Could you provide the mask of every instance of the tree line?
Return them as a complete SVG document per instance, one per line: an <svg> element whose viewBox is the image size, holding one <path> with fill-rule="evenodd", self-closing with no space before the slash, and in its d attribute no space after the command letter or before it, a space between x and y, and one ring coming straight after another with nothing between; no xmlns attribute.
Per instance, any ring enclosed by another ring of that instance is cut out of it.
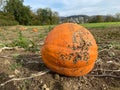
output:
<svg viewBox="0 0 120 90"><path fill-rule="evenodd" d="M115 15L98 15L89 17L88 22L90 23L103 22L116 22L120 21L120 13L116 13Z"/></svg>
<svg viewBox="0 0 120 90"><path fill-rule="evenodd" d="M66 17L61 17L60 23L61 21L61 23L68 22L72 22L80 24L83 23L91 23L104 22L120 22L120 13L116 13L115 15L96 15L92 16L82 15L74 15Z"/></svg>
<svg viewBox="0 0 120 90"><path fill-rule="evenodd" d="M59 21L59 16L57 12L55 11L53 11L49 8L39 8L35 11L33 12L30 7L31 6L26 6L23 4L24 0L0 0L0 25L18 25L16 24L25 25L48 25L57 24Z"/></svg>
<svg viewBox="0 0 120 90"><path fill-rule="evenodd" d="M59 16L58 12L54 11L53 11L49 8L39 8L35 11L32 11L30 7L31 6L26 6L23 4L24 0L0 0L0 26L11 25L19 25L17 24L24 25L51 25L65 22L69 22L84 23L88 23L105 22L115 22L120 21L120 13L116 13L115 15L108 15L102 16L104 15L89 16L85 15L81 15L75 16L77 15L66 17L59 17Z"/></svg>

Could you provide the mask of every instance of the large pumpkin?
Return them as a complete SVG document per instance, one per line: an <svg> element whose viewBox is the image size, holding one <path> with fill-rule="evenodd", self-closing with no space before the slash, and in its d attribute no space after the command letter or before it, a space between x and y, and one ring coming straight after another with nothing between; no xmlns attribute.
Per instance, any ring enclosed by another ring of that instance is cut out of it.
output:
<svg viewBox="0 0 120 90"><path fill-rule="evenodd" d="M42 58L47 67L51 69L51 70L60 74L66 75L69 76L82 76L90 72L92 69L95 63L97 56L98 55L96 42L94 38L90 32L82 26L72 23L64 23L62 24L57 26L52 30L49 33L46 39L45 38L45 43L42 48L41 52L42 56Z"/></svg>

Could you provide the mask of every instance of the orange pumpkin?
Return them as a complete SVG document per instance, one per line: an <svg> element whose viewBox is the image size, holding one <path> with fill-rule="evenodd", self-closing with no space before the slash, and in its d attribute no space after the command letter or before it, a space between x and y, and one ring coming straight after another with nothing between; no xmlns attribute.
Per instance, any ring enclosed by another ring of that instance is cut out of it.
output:
<svg viewBox="0 0 120 90"><path fill-rule="evenodd" d="M72 23L64 23L62 24L57 26L52 30L49 33L46 39L45 38L45 43L42 48L41 50L42 58L47 67L51 69L51 70L60 74L62 74L68 76L82 76L90 72L92 69L94 65L97 58L98 53L97 48L98 50L97 45L95 40L91 33L85 28L82 26Z"/></svg>
<svg viewBox="0 0 120 90"><path fill-rule="evenodd" d="M38 29L34 28L33 31L34 32L38 32Z"/></svg>
<svg viewBox="0 0 120 90"><path fill-rule="evenodd" d="M20 30L23 31L27 29L28 28L22 27L20 27Z"/></svg>

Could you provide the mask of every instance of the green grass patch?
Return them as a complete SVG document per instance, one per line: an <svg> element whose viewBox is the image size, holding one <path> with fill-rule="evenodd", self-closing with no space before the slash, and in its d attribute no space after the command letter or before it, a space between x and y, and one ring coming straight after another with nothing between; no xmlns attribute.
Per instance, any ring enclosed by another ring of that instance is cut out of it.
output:
<svg viewBox="0 0 120 90"><path fill-rule="evenodd" d="M31 29L35 28L38 29L52 29L50 28L57 26L55 25L44 25L40 26L25 26L26 28Z"/></svg>
<svg viewBox="0 0 120 90"><path fill-rule="evenodd" d="M5 44L1 43L0 44L0 48L5 47Z"/></svg>
<svg viewBox="0 0 120 90"><path fill-rule="evenodd" d="M15 63L10 65L10 69L14 71L15 70L18 68L22 67L22 64L20 63Z"/></svg>
<svg viewBox="0 0 120 90"><path fill-rule="evenodd" d="M120 22L103 22L101 23L90 23L80 24L83 26L87 28L105 28L116 27L120 27Z"/></svg>
<svg viewBox="0 0 120 90"><path fill-rule="evenodd" d="M120 50L120 42L113 41L113 43L112 41L110 45L114 48L118 50Z"/></svg>
<svg viewBox="0 0 120 90"><path fill-rule="evenodd" d="M99 23L91 23L79 24L87 28L105 28L116 27L120 27L120 22L103 22ZM44 25L42 26L24 26L27 28L31 29L31 28L44 29L45 30L46 29L50 30L57 25Z"/></svg>

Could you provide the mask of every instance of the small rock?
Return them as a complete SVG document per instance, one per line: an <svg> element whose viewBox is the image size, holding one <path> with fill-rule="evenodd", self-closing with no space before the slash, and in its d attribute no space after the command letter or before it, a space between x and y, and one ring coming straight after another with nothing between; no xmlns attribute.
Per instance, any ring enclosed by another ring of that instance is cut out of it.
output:
<svg viewBox="0 0 120 90"><path fill-rule="evenodd" d="M7 60L5 60L4 64L6 65L10 65L10 62Z"/></svg>
<svg viewBox="0 0 120 90"><path fill-rule="evenodd" d="M42 84L43 82L41 79L40 83Z"/></svg>
<svg viewBox="0 0 120 90"><path fill-rule="evenodd" d="M115 53L113 52L108 52L108 54L110 57L114 57L115 55Z"/></svg>
<svg viewBox="0 0 120 90"><path fill-rule="evenodd" d="M43 88L47 88L47 85L45 84L44 83Z"/></svg>
<svg viewBox="0 0 120 90"><path fill-rule="evenodd" d="M51 90L48 88L44 89L47 90Z"/></svg>
<svg viewBox="0 0 120 90"><path fill-rule="evenodd" d="M42 90L50 90L45 83L42 87Z"/></svg>
<svg viewBox="0 0 120 90"><path fill-rule="evenodd" d="M67 89L72 88L70 87L71 85L67 82L63 82L62 85L63 90L69 90Z"/></svg>
<svg viewBox="0 0 120 90"><path fill-rule="evenodd" d="M14 72L16 75L20 73L20 71L16 69L15 70Z"/></svg>
<svg viewBox="0 0 120 90"><path fill-rule="evenodd" d="M47 87L47 85L45 83L42 87L42 89L48 88Z"/></svg>
<svg viewBox="0 0 120 90"><path fill-rule="evenodd" d="M84 83L84 80L81 80L81 83Z"/></svg>
<svg viewBox="0 0 120 90"><path fill-rule="evenodd" d="M14 76L16 75L10 75L7 77L12 78L16 77Z"/></svg>
<svg viewBox="0 0 120 90"><path fill-rule="evenodd" d="M113 63L113 61L107 61L108 64Z"/></svg>
<svg viewBox="0 0 120 90"><path fill-rule="evenodd" d="M59 74L55 74L54 77L54 79L59 80L60 78Z"/></svg>
<svg viewBox="0 0 120 90"><path fill-rule="evenodd" d="M45 42L41 42L38 44L42 46L44 43Z"/></svg>
<svg viewBox="0 0 120 90"><path fill-rule="evenodd" d="M2 49L0 49L0 54L2 51Z"/></svg>
<svg viewBox="0 0 120 90"><path fill-rule="evenodd" d="M62 81L65 79L62 77L59 79Z"/></svg>

